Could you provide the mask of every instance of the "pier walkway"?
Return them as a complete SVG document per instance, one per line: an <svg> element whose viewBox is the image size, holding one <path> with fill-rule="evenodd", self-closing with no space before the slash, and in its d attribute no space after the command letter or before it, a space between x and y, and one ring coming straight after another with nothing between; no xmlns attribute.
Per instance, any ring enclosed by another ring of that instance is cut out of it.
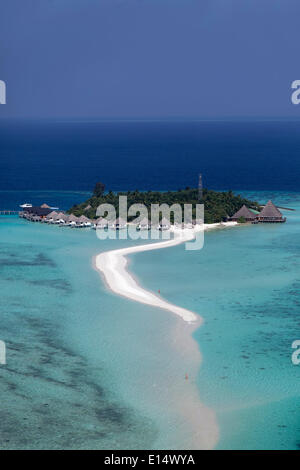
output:
<svg viewBox="0 0 300 470"><path fill-rule="evenodd" d="M0 210L0 215L18 215L19 213L19 211L9 210Z"/></svg>

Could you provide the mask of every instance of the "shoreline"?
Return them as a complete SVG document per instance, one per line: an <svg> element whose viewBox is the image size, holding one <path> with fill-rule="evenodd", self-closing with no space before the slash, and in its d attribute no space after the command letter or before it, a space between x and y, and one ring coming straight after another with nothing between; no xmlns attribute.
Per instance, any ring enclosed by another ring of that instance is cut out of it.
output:
<svg viewBox="0 0 300 470"><path fill-rule="evenodd" d="M134 301L160 308L171 312L177 315L187 322L190 323L198 321L203 322L202 317L193 312L166 301L156 294L141 287L130 272L127 270L128 262L127 255L145 251L167 248L181 244L193 240L200 229L185 229L183 230L172 227L172 231L175 237L169 240L130 247L112 250L98 254L95 258L95 267L103 276L107 286L113 292ZM204 231L215 229L221 229L238 225L236 222L224 222L226 223L206 224L203 227Z"/></svg>
<svg viewBox="0 0 300 470"><path fill-rule="evenodd" d="M160 384L158 400L163 400L165 408L169 408L173 416L175 428L179 430L181 446L176 445L172 440L172 433L170 436L171 442L167 443L170 448L195 449L214 449L219 441L219 428L214 410L202 403L199 396L199 391L195 381L202 358L197 342L193 338L193 333L204 321L200 315L166 301L157 295L142 288L127 269L129 263L125 256L138 252L172 247L195 238L196 231L190 229L180 230L180 235L173 226L174 239L155 243L114 250L102 253L96 256L94 266L103 276L107 286L114 293L135 301L163 309L175 314L177 318L174 326L171 331L170 340L170 348L187 364L188 380L183 377L186 371L182 370L174 376L173 383ZM213 224L204 226L204 230L221 229L238 225L235 222L225 224Z"/></svg>

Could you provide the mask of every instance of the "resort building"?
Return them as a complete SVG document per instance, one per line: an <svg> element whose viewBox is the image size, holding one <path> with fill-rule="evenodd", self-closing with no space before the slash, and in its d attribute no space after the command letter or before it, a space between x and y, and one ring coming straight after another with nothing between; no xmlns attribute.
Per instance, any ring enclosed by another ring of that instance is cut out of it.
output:
<svg viewBox="0 0 300 470"><path fill-rule="evenodd" d="M257 221L263 223L282 223L286 221L286 219L282 214L279 209L275 206L271 200L270 199L266 205L265 205L263 209L257 216Z"/></svg>
<svg viewBox="0 0 300 470"><path fill-rule="evenodd" d="M127 223L120 217L115 220L116 221L109 222L109 228L117 230L125 229L127 225Z"/></svg>
<svg viewBox="0 0 300 470"><path fill-rule="evenodd" d="M237 221L242 218L246 220L245 221L249 222L253 222L256 218L256 214L250 211L250 209L244 205L229 219L232 221Z"/></svg>
<svg viewBox="0 0 300 470"><path fill-rule="evenodd" d="M115 222L115 226L116 230L118 230L126 228L127 224L126 224L125 220L120 217L118 218L117 218Z"/></svg>
<svg viewBox="0 0 300 470"><path fill-rule="evenodd" d="M52 211L46 216L45 221L47 222L49 222L54 219L52 218L57 215L57 212L56 211Z"/></svg>
<svg viewBox="0 0 300 470"><path fill-rule="evenodd" d="M139 223L137 226L137 230L149 230L151 229L151 225L150 221L147 218L143 218Z"/></svg>
<svg viewBox="0 0 300 470"><path fill-rule="evenodd" d="M92 225L92 224L91 220L86 217L87 216L81 215L83 216L80 216L77 222L76 226L81 227L91 227Z"/></svg>
<svg viewBox="0 0 300 470"><path fill-rule="evenodd" d="M230 216L229 220L238 222L240 219L244 219L246 222L250 222L255 224L260 223L281 223L286 222L286 218L282 216L280 210L275 206L270 199L266 205L265 205L260 213L253 212L248 208L244 204L231 218Z"/></svg>
<svg viewBox="0 0 300 470"><path fill-rule="evenodd" d="M55 212L57 213L53 214L49 220L49 223L52 224L58 224L60 223L61 215L62 214Z"/></svg>
<svg viewBox="0 0 300 470"><path fill-rule="evenodd" d="M162 219L158 227L161 231L165 230L169 230L171 226L170 222L165 218L162 218Z"/></svg>
<svg viewBox="0 0 300 470"><path fill-rule="evenodd" d="M22 212L20 214L21 217L26 215L28 216L24 218L36 217L40 217L42 219L48 216L48 214L52 212L53 211L49 208L42 207L38 206L34 206L32 207L28 207Z"/></svg>
<svg viewBox="0 0 300 470"><path fill-rule="evenodd" d="M76 216L72 214L67 217L67 219L66 224L71 227L76 225L77 221L78 221L78 217L76 217Z"/></svg>
<svg viewBox="0 0 300 470"><path fill-rule="evenodd" d="M101 217L97 218L99 219L96 219L94 224L94 228L103 229L107 228L108 224L107 220L105 218Z"/></svg>

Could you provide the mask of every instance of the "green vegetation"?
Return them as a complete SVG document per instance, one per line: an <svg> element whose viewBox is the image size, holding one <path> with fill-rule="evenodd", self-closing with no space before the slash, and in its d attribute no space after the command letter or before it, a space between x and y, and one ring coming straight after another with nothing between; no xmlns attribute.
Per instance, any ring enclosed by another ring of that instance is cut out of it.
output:
<svg viewBox="0 0 300 470"><path fill-rule="evenodd" d="M246 223L246 220L244 216L241 216L240 218L239 216L238 223L243 224L241 223Z"/></svg>
<svg viewBox="0 0 300 470"><path fill-rule="evenodd" d="M198 190L189 188L184 190L161 192L154 191L142 192L137 190L133 191L114 193L111 191L104 195L104 185L101 183L97 183L93 196L86 201L78 205L73 206L68 212L78 216L84 215L92 219L96 218L96 212L97 208L100 204L107 203L112 204L115 208L118 217L119 213L118 209L119 200L119 196L127 196L128 200L128 208L133 204L139 203L144 204L148 209L150 219L150 213L151 204L161 204L165 203L171 206L173 204L180 204L183 210L184 204L193 204L193 216L195 216L195 208L197 203L203 203L205 208L205 223L213 223L223 221L234 214L244 204L248 207L257 210L261 209L257 203L243 198L239 195L234 195L232 191L224 192L218 192L210 190L203 190L203 199L198 202Z"/></svg>

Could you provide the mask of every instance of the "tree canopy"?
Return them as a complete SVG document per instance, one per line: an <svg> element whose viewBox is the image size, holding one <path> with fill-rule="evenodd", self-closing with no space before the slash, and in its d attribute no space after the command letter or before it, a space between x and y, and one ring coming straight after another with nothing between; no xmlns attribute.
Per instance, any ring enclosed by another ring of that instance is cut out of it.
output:
<svg viewBox="0 0 300 470"><path fill-rule="evenodd" d="M192 204L193 208L193 215L195 218L196 212L196 204L199 203L198 198L198 189L187 188L183 190L162 192L156 191L150 191L142 192L137 190L133 191L121 192L115 193L111 192L104 194L103 183L97 183L97 195L94 190L93 196L86 201L78 205L72 207L68 212L78 216L85 215L92 219L96 217L97 208L100 204L107 203L111 204L115 207L117 216L119 215L119 196L127 196L128 208L133 204L140 203L144 204L148 208L149 219L151 214L151 204L161 204L165 203L171 206L176 203L180 204L183 210L184 204ZM205 223L214 223L223 221L230 217L245 204L250 209L260 210L260 205L256 202L248 200L239 195L235 195L232 191L220 192L204 189L203 192L203 198L200 202L204 204L205 212Z"/></svg>

